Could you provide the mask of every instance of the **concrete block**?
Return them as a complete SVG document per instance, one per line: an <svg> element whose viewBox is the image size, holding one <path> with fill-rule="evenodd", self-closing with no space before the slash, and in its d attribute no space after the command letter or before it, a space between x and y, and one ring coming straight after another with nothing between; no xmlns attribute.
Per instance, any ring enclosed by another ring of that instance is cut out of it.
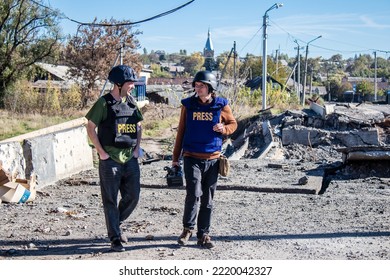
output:
<svg viewBox="0 0 390 280"><path fill-rule="evenodd" d="M326 113L326 111L324 107L314 102L311 102L310 105L310 109L312 110L322 117L325 117Z"/></svg>
<svg viewBox="0 0 390 280"><path fill-rule="evenodd" d="M295 143L310 146L314 146L318 145L322 143L326 143L330 133L327 131L312 128L293 126L295 127L287 127L282 130L282 143L284 146L289 145Z"/></svg>
<svg viewBox="0 0 390 280"><path fill-rule="evenodd" d="M39 136L25 141L25 148L31 155L31 166L28 167L29 171L34 172L37 176L38 187L40 188L77 173L81 171L93 168L92 149L88 144L87 137L86 128L82 126L53 133Z"/></svg>
<svg viewBox="0 0 390 280"><path fill-rule="evenodd" d="M41 188L47 185L49 185L57 180L56 175L55 161L54 154L53 144L54 138L54 134L48 134L25 140L24 147L25 153L28 159L26 160L27 162L26 172L36 174L38 183L37 188Z"/></svg>
<svg viewBox="0 0 390 280"><path fill-rule="evenodd" d="M317 113L319 115L323 118L325 118L325 116L333 113L335 109L335 105L333 104L326 105L322 106L316 103L312 102L310 104L310 109Z"/></svg>
<svg viewBox="0 0 390 280"><path fill-rule="evenodd" d="M371 128L359 130L339 131L332 131L332 132L319 129L304 127L295 126L282 129L282 145L289 145L295 143L310 146L316 146L322 144L327 144L335 140L340 141L344 146L349 147L355 146L374 145L379 145L379 134L377 128Z"/></svg>
<svg viewBox="0 0 390 280"><path fill-rule="evenodd" d="M24 157L23 150L21 143L16 141L14 142L0 143L0 160L4 169L10 173L17 174L19 178L26 178L25 170L26 166L26 162Z"/></svg>
<svg viewBox="0 0 390 280"><path fill-rule="evenodd" d="M369 128L367 129L355 130L349 131L333 132L332 135L333 138L338 140L342 142L343 145L347 147L360 146L373 145L378 146L379 144L379 133L377 129L375 128Z"/></svg>
<svg viewBox="0 0 390 280"><path fill-rule="evenodd" d="M22 135L9 139L0 142L0 159L3 163L3 168L9 172L17 174L18 178L26 179L32 175L36 175L37 183L37 189L54 183L57 181L75 174L81 171L93 168L93 156L92 149L89 145L85 126L86 122L85 117L75 120Z"/></svg>
<svg viewBox="0 0 390 280"><path fill-rule="evenodd" d="M264 121L262 124L262 134L264 138L264 140L267 146L273 142L273 136L272 131L271 133L272 128L269 121Z"/></svg>

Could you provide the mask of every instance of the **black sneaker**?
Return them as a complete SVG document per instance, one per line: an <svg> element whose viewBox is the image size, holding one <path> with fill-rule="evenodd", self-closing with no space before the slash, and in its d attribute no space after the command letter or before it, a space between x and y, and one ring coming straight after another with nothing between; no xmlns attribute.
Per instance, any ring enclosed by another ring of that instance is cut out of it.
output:
<svg viewBox="0 0 390 280"><path fill-rule="evenodd" d="M205 248L210 249L214 248L215 246L211 241L211 239L209 235L205 234L202 238L198 238L198 240L197 245Z"/></svg>
<svg viewBox="0 0 390 280"><path fill-rule="evenodd" d="M117 252L124 252L125 250L125 249L122 244L120 240L121 239L115 239L111 241L111 250Z"/></svg>

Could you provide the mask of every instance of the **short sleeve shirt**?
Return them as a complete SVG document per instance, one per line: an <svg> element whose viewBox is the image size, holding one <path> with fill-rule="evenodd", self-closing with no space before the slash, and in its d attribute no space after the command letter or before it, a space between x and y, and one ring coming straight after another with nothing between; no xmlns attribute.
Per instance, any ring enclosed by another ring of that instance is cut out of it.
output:
<svg viewBox="0 0 390 280"><path fill-rule="evenodd" d="M102 97L100 97L88 112L86 115L86 118L91 121L97 126L104 120L107 118L107 105L105 99ZM109 154L112 159L120 163L124 163L131 159L133 154L133 148L127 148L123 149L112 146L103 146L104 150ZM139 116L139 120L143 120L142 114L138 108L136 112Z"/></svg>

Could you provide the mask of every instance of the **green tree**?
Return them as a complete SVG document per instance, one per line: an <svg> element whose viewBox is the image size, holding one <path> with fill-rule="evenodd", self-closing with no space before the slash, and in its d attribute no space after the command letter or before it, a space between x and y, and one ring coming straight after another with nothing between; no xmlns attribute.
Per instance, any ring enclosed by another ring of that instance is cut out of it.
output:
<svg viewBox="0 0 390 280"><path fill-rule="evenodd" d="M241 67L241 72L244 73L250 73L251 78L252 77L261 76L262 72L262 59L253 55L249 54L247 54Z"/></svg>
<svg viewBox="0 0 390 280"><path fill-rule="evenodd" d="M161 65L157 64L151 64L151 70L153 71L151 77L156 78L170 78L173 76L168 72L170 71L165 71Z"/></svg>
<svg viewBox="0 0 390 280"><path fill-rule="evenodd" d="M71 76L81 81L82 103L82 107L86 106L90 100L96 99L99 91L97 82L106 79L109 71L115 62L119 62L120 49L122 52L123 63L132 66L138 73L142 68L142 66L139 55L135 50L139 47L139 43L135 36L139 34L138 32L132 33L131 26L119 25L119 22L113 19L108 21L104 20L97 24L95 19L93 25L82 25L77 34L70 39L65 52L65 59L70 68L69 73Z"/></svg>
<svg viewBox="0 0 390 280"><path fill-rule="evenodd" d="M58 26L58 12L42 6L43 1L39 0L34 1L20 0L2 0L0 3L0 107L4 106L4 96L6 88L10 86L16 81L24 76L30 67L35 63L49 57L53 56L54 52L58 46L61 36Z"/></svg>
<svg viewBox="0 0 390 280"><path fill-rule="evenodd" d="M183 65L184 67L186 72L193 76L194 75L200 70L201 70L204 63L204 58L200 52L196 52L186 57L185 58L183 61Z"/></svg>
<svg viewBox="0 0 390 280"><path fill-rule="evenodd" d="M238 77L242 63L237 59L237 55L235 56L233 52L225 52L217 57L216 64L217 62L217 68L221 71L225 70L223 74L223 78L233 78L234 76L234 71L236 71L236 77ZM234 61L236 58L236 69L234 69ZM229 56L230 53L230 58Z"/></svg>
<svg viewBox="0 0 390 280"><path fill-rule="evenodd" d="M357 58L354 61L353 65L350 65L347 69L351 74L352 76L359 77L373 77L373 73L375 73L370 69L373 61L370 55L362 55Z"/></svg>
<svg viewBox="0 0 390 280"><path fill-rule="evenodd" d="M372 94L374 91L374 87L373 83L371 83L367 81L362 81L358 83L357 82L356 88L356 92L360 94L362 96L364 96Z"/></svg>

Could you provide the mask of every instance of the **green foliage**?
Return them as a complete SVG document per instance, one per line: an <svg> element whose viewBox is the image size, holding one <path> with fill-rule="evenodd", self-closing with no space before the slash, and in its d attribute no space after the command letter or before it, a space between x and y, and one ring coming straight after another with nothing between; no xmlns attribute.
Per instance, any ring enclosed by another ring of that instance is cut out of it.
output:
<svg viewBox="0 0 390 280"><path fill-rule="evenodd" d="M199 52L196 52L186 57L183 62L183 66L185 67L185 71L193 76L201 69L204 64L204 59L203 55Z"/></svg>
<svg viewBox="0 0 390 280"><path fill-rule="evenodd" d="M81 85L82 100L81 104L84 109L90 101L94 101L97 97L96 94L99 90L96 82L107 77L111 67L117 61L120 46L126 46L122 48L123 54L123 64L131 65L137 73L143 68L138 54L135 50L139 47L139 43L135 36L139 34L139 31L133 32L131 28L127 26L109 26L120 23L112 18L111 20L104 20L94 25L89 25L81 26L76 35L70 38L67 45L64 53L66 62L71 67L68 74L75 79L84 81ZM98 26L98 24L105 24L105 26Z"/></svg>
<svg viewBox="0 0 390 280"><path fill-rule="evenodd" d="M18 80L24 77L34 62L42 60L48 57L54 56L55 50L59 47L60 33L58 27L58 12L44 8L41 0L33 1L9 0L4 0L0 2L0 82L0 108L4 105L5 90Z"/></svg>
<svg viewBox="0 0 390 280"><path fill-rule="evenodd" d="M242 101L241 103L251 106L255 106L253 107L259 106L260 103L261 105L261 90L259 89L257 89L251 92L250 88L246 87L241 87L238 92L238 99Z"/></svg>
<svg viewBox="0 0 390 280"><path fill-rule="evenodd" d="M152 64L151 67L152 72L151 77L156 78L170 78L173 76L159 65L157 64Z"/></svg>
<svg viewBox="0 0 390 280"><path fill-rule="evenodd" d="M290 95L285 91L283 91L279 89L274 89L276 90L267 91L268 95L267 102L267 104L270 104L270 106L280 106L286 104L288 104L290 97Z"/></svg>
<svg viewBox="0 0 390 280"><path fill-rule="evenodd" d="M80 106L80 89L76 86L72 86L69 90L62 92L57 88L52 86L50 80L48 81L46 91L44 92L40 92L35 88L33 88L29 82L25 80L13 84L13 86L8 88L6 96L4 99L5 108L14 113L30 114L38 113L44 115L69 115L69 111L77 110Z"/></svg>
<svg viewBox="0 0 390 280"><path fill-rule="evenodd" d="M356 92L361 94L362 96L365 95L369 94L374 92L374 88L373 84L366 81L361 81L363 82L359 82L356 86Z"/></svg>
<svg viewBox="0 0 390 280"><path fill-rule="evenodd" d="M62 93L59 97L60 106L62 110L64 113L68 110L80 109L81 105L81 91L80 87L76 85L72 85L68 91L63 94Z"/></svg>
<svg viewBox="0 0 390 280"><path fill-rule="evenodd" d="M31 85L27 80L23 80L15 83L10 86L6 89L4 100L4 107L8 110L14 113L38 113L39 111L37 109L39 102L38 98L39 94L37 90L31 87Z"/></svg>
<svg viewBox="0 0 390 280"><path fill-rule="evenodd" d="M218 94L228 99L234 115L238 120L257 114L262 108L262 94L261 89L256 89L252 91L249 87L241 86L234 90L233 86L224 89L224 91ZM295 109L300 108L297 96L295 94L291 94L279 88L272 88L269 83L267 86L267 107L273 107L274 109L279 111L289 109Z"/></svg>

